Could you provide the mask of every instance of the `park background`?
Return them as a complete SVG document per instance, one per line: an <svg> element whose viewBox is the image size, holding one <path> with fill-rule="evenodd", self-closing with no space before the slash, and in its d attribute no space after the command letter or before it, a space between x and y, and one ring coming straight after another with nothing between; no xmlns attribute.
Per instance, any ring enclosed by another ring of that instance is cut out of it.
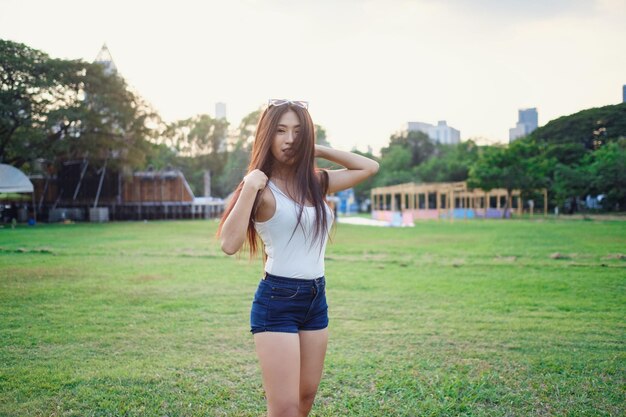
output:
<svg viewBox="0 0 626 417"><path fill-rule="evenodd" d="M0 162L22 170L30 179L58 179L71 161L79 161L88 178L112 171L125 178L141 173L180 172L195 195L224 200L246 172L255 126L267 97L310 99L318 143L361 153L380 162L379 174L353 189L356 201L365 202L374 188L410 183L466 182L470 187L521 192L522 209L508 220L461 220L417 221L413 228L379 228L337 223L326 257L331 313L331 340L325 374L313 415L466 415L470 416L545 415L624 415L625 311L626 104L622 103L626 6L618 1L564 2L425 1L265 2L111 3L101 9L70 1L56 3L0 0ZM114 222L99 224L47 221L44 215L35 222L6 224L0 230L0 415L259 415L265 406L252 343L246 327L251 294L263 268L259 260L225 257L214 238L217 220ZM410 120L445 120L464 131L460 143L445 144L401 127ZM536 130L509 143L505 138L519 108L536 106L543 121ZM2 193L4 223L16 217L6 207L32 204L29 195ZM225 118L209 111L215 102L226 102L233 115ZM534 199L536 210L548 216L529 216L527 202ZM210 193L206 193L206 171L210 172ZM547 208L538 196L547 189Z"/></svg>

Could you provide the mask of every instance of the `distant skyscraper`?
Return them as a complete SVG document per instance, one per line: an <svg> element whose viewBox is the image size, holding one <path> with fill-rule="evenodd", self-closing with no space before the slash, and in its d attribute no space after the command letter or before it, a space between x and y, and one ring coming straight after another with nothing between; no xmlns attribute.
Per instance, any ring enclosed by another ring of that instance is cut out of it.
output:
<svg viewBox="0 0 626 417"><path fill-rule="evenodd" d="M623 86L623 103L626 103L626 84L624 85Z"/></svg>
<svg viewBox="0 0 626 417"><path fill-rule="evenodd" d="M217 102L215 105L215 115L216 119L226 119L227 117L226 107L226 103L221 102Z"/></svg>
<svg viewBox="0 0 626 417"><path fill-rule="evenodd" d="M509 129L509 141L511 142L520 137L528 135L538 127L538 113L536 108L529 108L527 109L520 109L518 113L518 121L516 127Z"/></svg>
<svg viewBox="0 0 626 417"><path fill-rule="evenodd" d="M439 121L436 126L428 123L418 122L408 122L405 130L409 132L414 131L419 131L425 133L433 141L443 144L456 144L460 142L460 131L447 125L446 121Z"/></svg>

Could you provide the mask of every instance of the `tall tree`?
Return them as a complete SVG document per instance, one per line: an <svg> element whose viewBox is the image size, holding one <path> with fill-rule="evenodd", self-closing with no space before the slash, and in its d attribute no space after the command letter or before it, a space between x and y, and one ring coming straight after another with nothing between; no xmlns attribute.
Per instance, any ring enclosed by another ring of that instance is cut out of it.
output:
<svg viewBox="0 0 626 417"><path fill-rule="evenodd" d="M381 158L379 172L374 181L375 186L386 186L414 181L414 176L412 172L411 155L403 146L394 145L387 148L384 155Z"/></svg>
<svg viewBox="0 0 626 417"><path fill-rule="evenodd" d="M77 94L81 65L75 61L69 62L52 59L46 54L22 44L0 39L0 160L18 167L22 166L29 160L40 155L54 144L56 138L66 127L67 123L63 118L53 117L61 109L74 108L79 98Z"/></svg>
<svg viewBox="0 0 626 417"><path fill-rule="evenodd" d="M617 141L619 137L626 135L626 103L582 110L574 114L560 117L533 131L530 135L539 142L545 141L551 144L568 144L577 143L589 150L595 150L607 143Z"/></svg>
<svg viewBox="0 0 626 417"><path fill-rule="evenodd" d="M569 209L571 214L577 211L577 199L586 193L590 186L589 177L589 173L585 166L571 165L556 163L554 168L552 186L551 185L552 197L558 206L563 206L569 199Z"/></svg>
<svg viewBox="0 0 626 417"><path fill-rule="evenodd" d="M218 178L222 174L227 158L228 151L227 146L228 122L224 119L215 119L205 113L190 118L174 122L168 125L165 132L163 141L176 151L178 157L176 165L181 169L195 194L199 195L203 192L204 184L204 171L209 169L212 177ZM219 187L213 187L212 192L220 192Z"/></svg>
<svg viewBox="0 0 626 417"><path fill-rule="evenodd" d="M216 181L221 196L225 197L232 192L241 181L247 170L250 160L250 156L258 122L261 114L261 109L257 109L243 117L237 129L236 133L232 138L234 143L231 144L223 171Z"/></svg>
<svg viewBox="0 0 626 417"><path fill-rule="evenodd" d="M366 199L370 198L370 190L374 187L376 176L372 176L354 187L355 196L358 201L362 201ZM357 150L353 150L354 153L364 156L371 159L378 160L375 156L368 152L364 153Z"/></svg>
<svg viewBox="0 0 626 417"><path fill-rule="evenodd" d="M626 138L621 138L616 142L610 143L604 146L595 152L588 167L591 179L590 184L592 190L598 194L606 194L602 204L607 210L624 210L626 207Z"/></svg>
<svg viewBox="0 0 626 417"><path fill-rule="evenodd" d="M152 130L148 128L149 121L157 117L142 100L128 89L123 79L115 74L106 74L99 64L53 59L46 54L19 43L4 40L0 40L0 160L29 171L31 161L41 158L57 164L64 159L85 158L100 164L109 159L109 166L137 165L143 161L147 145L145 139L152 135Z"/></svg>
<svg viewBox="0 0 626 417"><path fill-rule="evenodd" d="M409 164L411 167L419 165L427 160L436 153L436 146L425 133L417 131L410 131L399 134L395 134L390 137L390 141L388 146L381 149L381 155L383 159L387 153L393 152L393 148L400 148L407 152L410 156Z"/></svg>
<svg viewBox="0 0 626 417"><path fill-rule="evenodd" d="M495 146L484 148L478 159L470 169L468 184L469 188L480 188L486 190L501 188L506 189L507 193L506 201L502 216L506 216L511 206L511 200L512 190L521 189L523 194L527 195L541 186L544 178L544 173L537 170L541 165L537 163L538 150L531 142L515 141L509 147Z"/></svg>
<svg viewBox="0 0 626 417"><path fill-rule="evenodd" d="M421 164L413 168L416 178L424 182L449 182L464 181L468 178L470 166L478 159L478 146L471 140L452 145L442 144L436 144L437 149L433 156Z"/></svg>

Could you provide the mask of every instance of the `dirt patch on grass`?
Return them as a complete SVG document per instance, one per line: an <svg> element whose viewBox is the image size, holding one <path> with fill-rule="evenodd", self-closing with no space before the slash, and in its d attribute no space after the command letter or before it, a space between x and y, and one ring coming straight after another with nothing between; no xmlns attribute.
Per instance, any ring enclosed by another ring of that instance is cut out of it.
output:
<svg viewBox="0 0 626 417"><path fill-rule="evenodd" d="M17 253L40 254L50 254L54 255L55 253L52 248L48 247L30 248L19 247L17 248L12 248L0 247L0 253Z"/></svg>
<svg viewBox="0 0 626 417"><path fill-rule="evenodd" d="M172 278L171 276L162 275L158 274L142 274L131 279L132 281L139 282L159 281L164 280L168 280Z"/></svg>
<svg viewBox="0 0 626 417"><path fill-rule="evenodd" d="M506 256L498 255L494 257L495 262L496 261L503 262L510 262L508 263L514 262L516 261L518 257L516 256Z"/></svg>
<svg viewBox="0 0 626 417"><path fill-rule="evenodd" d="M465 259L461 258L457 259L455 259L451 260L450 265L453 267L460 267L464 265L465 265L466 262Z"/></svg>
<svg viewBox="0 0 626 417"><path fill-rule="evenodd" d="M29 267L19 266L21 267L8 267L3 270L1 276L14 281L21 281L43 279L72 279L85 273L85 272L75 268L62 267L54 268L41 266Z"/></svg>
<svg viewBox="0 0 626 417"><path fill-rule="evenodd" d="M610 254L604 257L603 259L611 260L612 259L622 260L626 260L626 254L618 253L616 254Z"/></svg>

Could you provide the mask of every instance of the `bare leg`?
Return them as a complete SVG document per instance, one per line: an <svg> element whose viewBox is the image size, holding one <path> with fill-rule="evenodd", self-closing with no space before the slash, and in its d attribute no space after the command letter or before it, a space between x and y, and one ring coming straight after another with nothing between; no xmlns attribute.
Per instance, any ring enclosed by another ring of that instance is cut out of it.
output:
<svg viewBox="0 0 626 417"><path fill-rule="evenodd" d="M300 364L299 403L299 417L307 417L312 407L319 384L321 379L328 338L328 328L320 330L312 331L299 331L300 347Z"/></svg>
<svg viewBox="0 0 626 417"><path fill-rule="evenodd" d="M267 332L261 332L254 335L256 349L260 362L264 389L266 394L268 409L268 417L297 417L299 408L300 364L300 340L297 333Z"/></svg>

